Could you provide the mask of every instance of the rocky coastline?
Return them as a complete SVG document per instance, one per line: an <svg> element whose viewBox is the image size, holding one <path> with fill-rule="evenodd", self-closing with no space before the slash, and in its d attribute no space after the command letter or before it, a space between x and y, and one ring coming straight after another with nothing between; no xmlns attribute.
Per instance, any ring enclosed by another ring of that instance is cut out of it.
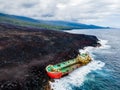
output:
<svg viewBox="0 0 120 90"><path fill-rule="evenodd" d="M46 30L35 28L17 26L5 23L0 23L0 90L47 90L50 88L46 85L48 85L48 81L51 79L46 75L45 67L49 64L54 64L74 58L79 54L78 50L83 48L87 46L91 46L95 47L101 45L97 42L99 41L96 36L80 34L71 34L66 32L51 30Z"/></svg>

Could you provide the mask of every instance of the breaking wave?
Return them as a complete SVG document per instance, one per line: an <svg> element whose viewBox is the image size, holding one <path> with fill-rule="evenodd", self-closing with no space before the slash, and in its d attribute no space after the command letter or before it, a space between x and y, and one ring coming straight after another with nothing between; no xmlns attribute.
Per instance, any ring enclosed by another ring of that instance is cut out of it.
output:
<svg viewBox="0 0 120 90"><path fill-rule="evenodd" d="M96 70L101 70L102 68L103 66L104 68L105 63L99 60L96 60L95 57L94 53L98 52L101 53L100 51L104 51L104 49L109 49L110 47L111 46L107 45L107 42L109 41L103 40L98 41L100 42L102 46L100 47L95 47L97 48L91 47L86 47L83 49L78 50L81 52L89 52L90 56L91 54L92 60L89 64L88 64L85 66L83 66L73 71L73 72L66 76L60 79L54 79L54 82L49 82L51 86L51 89L56 90L72 90L72 86L80 86L84 84L85 78L87 75L89 73Z"/></svg>

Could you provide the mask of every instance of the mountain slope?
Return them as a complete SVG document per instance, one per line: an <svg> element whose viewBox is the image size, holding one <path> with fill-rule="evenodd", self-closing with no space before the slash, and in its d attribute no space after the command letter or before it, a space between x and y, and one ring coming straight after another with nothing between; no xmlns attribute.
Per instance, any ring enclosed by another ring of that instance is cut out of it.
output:
<svg viewBox="0 0 120 90"><path fill-rule="evenodd" d="M60 30L76 29L102 29L107 28L109 27L104 27L93 25L89 25L78 23L63 21L49 21L41 20L37 20L27 17L19 16L11 15L0 13L0 23L6 23L13 24L21 26L34 27L43 29L47 29Z"/></svg>
<svg viewBox="0 0 120 90"><path fill-rule="evenodd" d="M29 18L20 16L10 15L4 14L0 14L0 23L5 23L17 25L21 26L34 27L42 29L52 29L56 30L69 29L69 27L61 26L53 25L44 23L41 21L36 20Z"/></svg>

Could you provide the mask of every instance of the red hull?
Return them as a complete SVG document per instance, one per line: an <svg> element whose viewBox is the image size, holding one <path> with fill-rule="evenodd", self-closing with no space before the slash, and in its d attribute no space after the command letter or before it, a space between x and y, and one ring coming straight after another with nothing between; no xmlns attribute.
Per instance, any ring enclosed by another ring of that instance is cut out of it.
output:
<svg viewBox="0 0 120 90"><path fill-rule="evenodd" d="M49 77L58 79L62 77L62 72L47 72L47 73Z"/></svg>

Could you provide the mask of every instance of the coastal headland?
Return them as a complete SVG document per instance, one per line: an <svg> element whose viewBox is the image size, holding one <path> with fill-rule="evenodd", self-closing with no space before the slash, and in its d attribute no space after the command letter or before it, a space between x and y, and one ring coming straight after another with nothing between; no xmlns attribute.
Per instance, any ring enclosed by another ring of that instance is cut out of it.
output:
<svg viewBox="0 0 120 90"><path fill-rule="evenodd" d="M45 69L45 67L49 64L54 64L65 61L69 59L75 58L78 54L79 52L78 50L83 48L87 46L91 46L95 47L99 45L101 45L97 42L99 41L96 36L81 34L71 34L66 32L60 31L50 30L46 30L35 28L17 26L10 24L4 23L0 23L0 90L44 90L47 84L50 79L47 75Z"/></svg>

